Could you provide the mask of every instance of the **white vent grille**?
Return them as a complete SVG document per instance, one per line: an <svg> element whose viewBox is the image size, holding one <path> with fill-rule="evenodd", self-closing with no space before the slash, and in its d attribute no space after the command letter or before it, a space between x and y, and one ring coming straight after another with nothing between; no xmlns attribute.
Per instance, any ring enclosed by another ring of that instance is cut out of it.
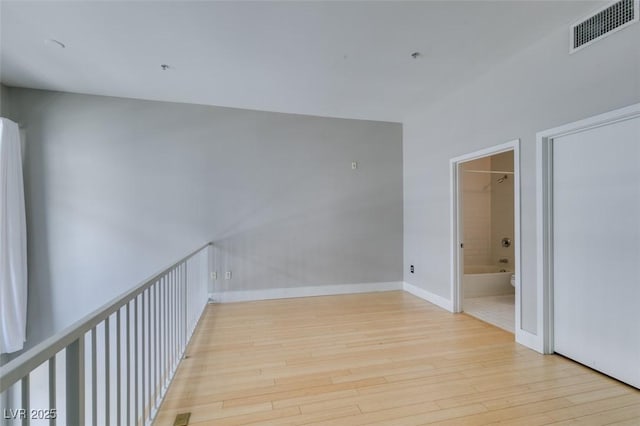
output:
<svg viewBox="0 0 640 426"><path fill-rule="evenodd" d="M570 53L577 51L635 22L638 22L639 14L639 0L620 0L594 13L578 22L571 27L571 38Z"/></svg>

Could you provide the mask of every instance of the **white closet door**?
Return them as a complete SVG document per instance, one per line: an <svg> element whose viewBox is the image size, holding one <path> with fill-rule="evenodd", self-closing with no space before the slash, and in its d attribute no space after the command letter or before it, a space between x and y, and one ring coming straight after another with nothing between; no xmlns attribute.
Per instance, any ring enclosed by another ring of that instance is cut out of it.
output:
<svg viewBox="0 0 640 426"><path fill-rule="evenodd" d="M553 139L553 251L554 343L556 352L575 360L636 387L640 388L640 116L604 126Z"/></svg>

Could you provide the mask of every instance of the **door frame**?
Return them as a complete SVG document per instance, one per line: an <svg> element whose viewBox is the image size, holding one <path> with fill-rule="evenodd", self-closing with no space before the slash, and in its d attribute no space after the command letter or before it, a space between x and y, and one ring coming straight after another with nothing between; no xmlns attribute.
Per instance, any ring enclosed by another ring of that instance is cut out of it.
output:
<svg viewBox="0 0 640 426"><path fill-rule="evenodd" d="M450 160L451 226L450 234L451 238L451 296L453 312L457 313L462 312L462 295L463 257L460 239L463 235L462 194L460 187L462 170L460 164L477 159L513 150L514 158L514 239L515 267L516 282L515 287L515 336L517 342L522 333L521 326L521 294L520 290L521 262L521 217L520 174L520 138L505 143L456 157Z"/></svg>
<svg viewBox="0 0 640 426"><path fill-rule="evenodd" d="M537 326L538 331L534 349L546 354L554 353L553 316L553 229L553 140L557 138L626 120L640 117L640 103L639 103L588 118L536 133L537 145L536 171L537 175L537 210L536 214L537 218Z"/></svg>

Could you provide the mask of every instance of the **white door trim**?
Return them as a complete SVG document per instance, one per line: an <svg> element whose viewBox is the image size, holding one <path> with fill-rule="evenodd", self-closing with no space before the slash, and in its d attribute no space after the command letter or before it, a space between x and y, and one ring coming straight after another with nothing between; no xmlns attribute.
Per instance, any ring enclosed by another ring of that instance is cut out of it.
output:
<svg viewBox="0 0 640 426"><path fill-rule="evenodd" d="M516 282L515 291L515 335L516 341L530 347L531 334L521 328L521 293L520 289L521 263L521 209L520 186L520 138L505 143L456 157L450 160L451 227L450 231L451 239L451 298L454 312L462 312L462 268L460 242L460 238L462 234L462 218L459 210L461 193L459 189L460 164L468 161L509 151L513 151L514 155L514 237L515 267Z"/></svg>
<svg viewBox="0 0 640 426"><path fill-rule="evenodd" d="M535 343L537 350L543 353L554 353L553 341L553 198L553 140L556 138L640 116L640 103L630 106L550 129L537 133L537 157L536 161L537 183L537 306L537 337Z"/></svg>

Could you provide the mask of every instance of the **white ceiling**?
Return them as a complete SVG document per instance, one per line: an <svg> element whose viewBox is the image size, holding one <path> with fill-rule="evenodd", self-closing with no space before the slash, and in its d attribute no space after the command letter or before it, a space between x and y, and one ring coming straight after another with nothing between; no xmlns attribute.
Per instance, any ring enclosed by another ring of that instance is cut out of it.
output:
<svg viewBox="0 0 640 426"><path fill-rule="evenodd" d="M314 115L392 121L400 121L415 105L429 103L553 30L579 18L600 5L593 1L512 1L341 2L333 1L318 2L92 1L3 1L1 13L1 80L5 85L115 96L183 102ZM43 41L52 38L67 44L65 49L56 48ZM170 64L171 70L161 71L160 64ZM420 51L422 56L414 60L409 54Z"/></svg>

